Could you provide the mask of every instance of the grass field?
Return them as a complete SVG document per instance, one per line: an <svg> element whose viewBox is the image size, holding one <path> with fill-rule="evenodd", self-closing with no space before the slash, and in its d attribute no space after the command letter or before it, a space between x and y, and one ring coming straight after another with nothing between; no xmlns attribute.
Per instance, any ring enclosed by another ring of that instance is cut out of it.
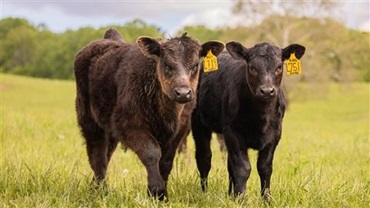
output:
<svg viewBox="0 0 370 208"><path fill-rule="evenodd" d="M188 140L189 149L186 154L177 155L168 185L169 202L159 202L148 197L146 193L147 177L144 167L131 151L124 152L121 148L117 149L110 164L108 172L108 191L91 189L90 184L92 172L88 164L85 148L77 127L74 108L75 86L74 82L36 79L0 74L1 117L0 207L267 207L259 197L259 181L256 169L256 151L250 151L252 171L248 184L246 196L237 200L227 195L227 176L225 156L219 151L216 140L211 144L214 151L209 181L210 185L208 193L201 193L194 157L194 148L192 139ZM354 83L345 85L331 84L326 86L326 94L319 99L313 97L317 91L311 91L302 99L291 103L285 118L282 139L277 149L274 162L274 171L272 177L272 191L273 199L270 207L370 207L370 155L369 132L369 84L361 83ZM299 91L308 92L305 85L300 85Z"/></svg>

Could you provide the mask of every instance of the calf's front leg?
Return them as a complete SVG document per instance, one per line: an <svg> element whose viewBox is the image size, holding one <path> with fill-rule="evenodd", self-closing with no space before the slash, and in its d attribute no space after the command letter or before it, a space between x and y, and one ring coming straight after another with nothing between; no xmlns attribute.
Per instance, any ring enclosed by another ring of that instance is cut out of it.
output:
<svg viewBox="0 0 370 208"><path fill-rule="evenodd" d="M277 143L273 143L266 146L266 147L259 151L257 162L257 167L260 178L261 186L261 195L264 200L268 202L269 202L271 198L270 187L270 183L272 172L272 165L274 153L275 149L276 149Z"/></svg>
<svg viewBox="0 0 370 208"><path fill-rule="evenodd" d="M176 152L176 150L181 143L184 138L186 141L186 136L187 136L190 130L190 123L188 122L184 122L184 125L182 125L176 135L165 143L161 148L162 154L162 156L159 163L160 171L161 175L167 185L168 178L171 171L172 170L173 162Z"/></svg>
<svg viewBox="0 0 370 208"><path fill-rule="evenodd" d="M241 195L245 192L246 188L246 184L251 172L251 167L250 162L248 156L247 150L240 142L238 137L236 133L229 128L226 128L224 131L225 140L228 152L228 161L229 183L229 193L230 195L233 191L235 196Z"/></svg>
<svg viewBox="0 0 370 208"><path fill-rule="evenodd" d="M228 156L228 160L229 182L229 195L233 192L235 196L237 196L245 193L246 188L246 184L249 177L250 176L251 168L248 156L246 151L236 151L234 152L229 152Z"/></svg>
<svg viewBox="0 0 370 208"><path fill-rule="evenodd" d="M132 130L126 134L123 142L138 155L139 158L146 168L148 176L148 194L161 200L167 197L167 193L165 183L160 173L159 164L161 157L161 150L160 146L154 137L150 133L145 131L141 129L136 129L136 131Z"/></svg>

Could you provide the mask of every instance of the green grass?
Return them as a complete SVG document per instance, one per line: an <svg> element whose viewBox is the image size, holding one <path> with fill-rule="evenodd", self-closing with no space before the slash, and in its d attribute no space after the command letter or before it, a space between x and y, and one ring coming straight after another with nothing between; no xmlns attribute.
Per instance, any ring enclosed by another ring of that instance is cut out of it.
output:
<svg viewBox="0 0 370 208"><path fill-rule="evenodd" d="M187 154L177 155L168 185L169 202L160 202L149 198L146 193L147 182L145 169L136 156L130 151L125 152L118 148L114 154L108 170L108 191L91 189L90 184L92 173L88 163L84 144L77 127L74 108L75 86L74 82L36 79L0 74L1 112L1 119L0 207L267 207L259 197L259 180L255 165L257 153L250 150L252 173L248 183L246 196L237 200L227 195L227 176L225 156L219 152L216 140L211 144L214 151L212 169L210 173L208 193L201 193L194 157L194 147L192 139L188 140L189 148ZM369 133L369 84L361 83L352 83L347 85L329 84L325 86L326 93L318 99L315 95L316 91L311 91L296 102L291 102L284 121L283 136L275 154L274 171L272 178L272 190L273 200L270 207L370 207L370 156ZM295 94L308 92L307 85L299 85L299 89Z"/></svg>

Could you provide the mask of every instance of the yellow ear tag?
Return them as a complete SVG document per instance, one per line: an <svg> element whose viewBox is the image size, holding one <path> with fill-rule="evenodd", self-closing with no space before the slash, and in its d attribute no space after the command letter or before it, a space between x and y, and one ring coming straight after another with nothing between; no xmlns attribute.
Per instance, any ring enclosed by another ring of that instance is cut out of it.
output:
<svg viewBox="0 0 370 208"><path fill-rule="evenodd" d="M211 50L210 49L207 53L206 57L203 60L203 64L204 72L207 72L214 71L218 70L218 65L217 58L216 56L212 54Z"/></svg>
<svg viewBox="0 0 370 208"><path fill-rule="evenodd" d="M286 70L288 75L298 75L302 73L302 70L300 60L295 57L295 53L291 53L290 57L287 61L286 59Z"/></svg>

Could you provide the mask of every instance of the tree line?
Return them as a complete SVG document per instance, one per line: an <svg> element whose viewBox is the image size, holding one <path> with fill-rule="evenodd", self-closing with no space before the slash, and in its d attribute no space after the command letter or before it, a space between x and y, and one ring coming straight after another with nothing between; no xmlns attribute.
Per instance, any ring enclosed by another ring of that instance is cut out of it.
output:
<svg viewBox="0 0 370 208"><path fill-rule="evenodd" d="M68 30L61 34L55 33L47 29L45 25L41 25L35 26L29 23L26 19L16 18L5 18L0 21L2 28L0 34L0 40L2 44L2 52L0 56L0 68L2 72L37 77L57 79L74 79L73 68L74 55L85 45L94 40L102 38L106 29L110 27L114 27L119 30L127 42L134 42L139 35L146 35L159 38L164 36L160 29L152 25L149 25L140 20L134 20L123 25L113 25L96 29L89 27L81 28L75 31Z"/></svg>
<svg viewBox="0 0 370 208"><path fill-rule="evenodd" d="M306 46L306 55L302 60L303 74L294 80L303 82L328 81L344 82L353 81L363 81L370 82L370 59L368 58L370 49L370 33L348 29L341 23L329 18L320 18L296 17L285 15L271 15L257 25L245 27L210 29L204 26L188 26L179 30L178 34L185 32L202 42L209 40L218 40L226 42L233 40L241 42L247 47L251 47L258 42L270 42L281 47L291 43L298 43ZM84 27L77 30L68 30L62 33L55 33L49 30L46 25L32 25L27 19L17 18L2 18L0 22L1 27L0 34L1 47L0 62L0 72L37 77L56 79L74 79L73 70L73 62L75 54L85 45L94 40L102 38L106 29L113 27L119 31L127 42L135 42L136 38L143 35L159 38L168 37L159 27L146 23L138 18L122 25L111 25L99 28Z"/></svg>

